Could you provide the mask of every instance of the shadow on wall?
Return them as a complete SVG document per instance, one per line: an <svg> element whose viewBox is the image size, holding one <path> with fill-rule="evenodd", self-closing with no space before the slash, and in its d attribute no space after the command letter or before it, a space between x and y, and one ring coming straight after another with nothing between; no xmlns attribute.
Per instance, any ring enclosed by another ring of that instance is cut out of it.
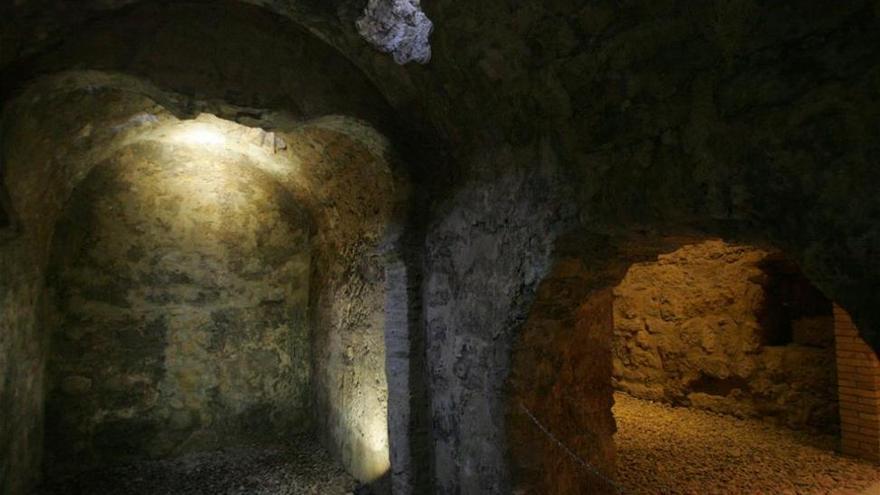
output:
<svg viewBox="0 0 880 495"><path fill-rule="evenodd" d="M342 458L344 466L355 466L355 472L350 473L374 493L379 494L390 493L391 481L391 467L389 462L388 425L384 411L371 413L372 421L366 421L352 422L352 431L349 431L343 451L351 458ZM346 412L337 410L334 414L346 418ZM365 431L361 429L363 424L372 424Z"/></svg>

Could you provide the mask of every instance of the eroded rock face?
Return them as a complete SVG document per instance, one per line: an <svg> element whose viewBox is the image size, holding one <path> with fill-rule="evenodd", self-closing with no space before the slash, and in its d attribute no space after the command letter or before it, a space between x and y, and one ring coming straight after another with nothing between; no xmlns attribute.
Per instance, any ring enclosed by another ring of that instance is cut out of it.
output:
<svg viewBox="0 0 880 495"><path fill-rule="evenodd" d="M51 471L141 456L160 457L236 443L240 437L283 436L307 429L311 423L309 380L311 362L307 313L310 266L310 219L285 189L242 157L223 152L207 154L202 146L148 142L122 149L113 159L97 166L76 190L56 232L49 285L58 303L53 331L47 411L49 467Z"/></svg>
<svg viewBox="0 0 880 495"><path fill-rule="evenodd" d="M381 51L391 53L396 63L403 64L413 61L424 64L431 59L431 49L429 38L434 26L420 7L420 0L369 0L363 15L357 22L358 31L365 39Z"/></svg>
<svg viewBox="0 0 880 495"><path fill-rule="evenodd" d="M769 251L712 241L687 246L659 258L657 262L634 264L615 291L614 326L614 386L637 397L696 407L741 417L768 417L794 428L816 428L831 432L838 428L833 322L830 303L791 266Z"/></svg>

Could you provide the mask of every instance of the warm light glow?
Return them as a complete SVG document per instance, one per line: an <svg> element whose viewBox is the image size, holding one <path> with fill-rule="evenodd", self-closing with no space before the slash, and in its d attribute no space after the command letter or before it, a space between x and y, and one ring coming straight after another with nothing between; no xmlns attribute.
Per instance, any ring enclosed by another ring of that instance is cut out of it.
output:
<svg viewBox="0 0 880 495"><path fill-rule="evenodd" d="M371 451L381 455L388 451L388 446L387 413L383 410L381 413L375 414L367 427L365 434L365 439L368 447Z"/></svg>
<svg viewBox="0 0 880 495"><path fill-rule="evenodd" d="M283 143L291 136L280 132L268 132L260 128L252 128L202 112L197 118L181 120L169 119L131 136L131 141L154 141L175 146L183 145L189 148L188 152L198 151L205 154L205 159L215 159L219 153L230 157L237 155L276 178L288 177L301 169L302 164L296 155L286 152L286 143L279 149L279 143Z"/></svg>
<svg viewBox="0 0 880 495"><path fill-rule="evenodd" d="M217 130L206 126L187 126L180 130L178 135L176 136L179 140L189 144L208 145L223 145L226 141L225 136Z"/></svg>
<svg viewBox="0 0 880 495"><path fill-rule="evenodd" d="M361 429L359 442L358 463L353 467L354 475L363 481L370 482L377 480L386 474L390 468L389 448L387 418L387 411L383 404L376 403L374 407L370 407L370 414L362 418Z"/></svg>

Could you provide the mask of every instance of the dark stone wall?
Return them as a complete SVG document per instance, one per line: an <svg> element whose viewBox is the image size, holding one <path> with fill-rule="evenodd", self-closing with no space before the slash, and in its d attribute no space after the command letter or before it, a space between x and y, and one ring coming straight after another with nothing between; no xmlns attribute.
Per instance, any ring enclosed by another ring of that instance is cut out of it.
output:
<svg viewBox="0 0 880 495"><path fill-rule="evenodd" d="M76 119L68 118L75 112L66 97L55 95L40 100L41 106L9 105L4 108L2 145L4 182L16 185L8 189L10 202L19 220L19 233L0 243L0 288L3 292L3 330L0 345L3 381L0 408L0 446L3 450L0 454L0 494L23 493L39 478L43 447L44 401L47 387L46 372L49 344L45 283L52 230L77 177L87 172L90 161L83 156L83 149L90 139L83 137L75 141L59 140L58 136L78 135L82 127ZM132 108L121 104L112 109L101 105L92 107L100 118L106 119L108 129L113 126L120 114L125 115ZM39 123L53 121L51 130ZM66 167L71 161L80 165Z"/></svg>
<svg viewBox="0 0 880 495"><path fill-rule="evenodd" d="M278 438L310 427L310 354L307 312L310 269L310 218L279 183L249 164L247 158L220 150L210 154L202 145L147 142L123 148L107 162L97 165L76 189L56 229L48 278L58 308L53 319L47 407L47 466L51 472L140 457L160 457L235 443L239 438Z"/></svg>
<svg viewBox="0 0 880 495"><path fill-rule="evenodd" d="M549 263L554 235L564 223L568 214L553 195L556 179L552 174L511 174L490 181L473 183L448 200L444 216L428 232L424 292L427 356L432 409L436 489L438 493L508 493L510 485L504 453L508 443L504 425L506 381L510 366L511 345L519 327L525 319L533 292ZM550 171L555 158L547 149L544 154L528 149L510 149L499 152L499 161L528 161Z"/></svg>
<svg viewBox="0 0 880 495"><path fill-rule="evenodd" d="M520 150L537 150L542 137L551 144L568 179L579 222L585 229L635 230L694 227L709 235L753 241L780 247L797 262L814 284L853 313L865 338L876 343L880 317L877 287L880 282L878 200L868 185L880 182L874 161L880 136L880 108L876 105L879 58L876 2L821 3L695 2L474 2L466 5L449 1L425 5L436 26L432 65L456 109L435 116L462 150L473 149L468 140L515 143ZM441 493L506 493L508 480L505 448L497 435L507 360L501 357L516 332L516 319L531 302L530 288L549 263L534 263L539 275L513 267L542 257L554 236L546 219L567 192L559 188L538 202L515 188L499 193L503 181L522 165L521 160L499 153L497 143L482 161L459 159L466 182L449 195L456 207L437 206L428 244L428 291L427 321L436 344L428 348L433 374L438 487ZM470 178L476 169L494 177L490 182ZM519 201L524 211L508 209L507 196ZM481 260L471 263L480 241Z"/></svg>
<svg viewBox="0 0 880 495"><path fill-rule="evenodd" d="M101 9L91 10L91 18L81 30L65 31L52 50L34 53L0 69L3 74L0 90L4 100L16 94L36 77L65 70L84 69L121 72L151 82L191 100L172 110L178 114L195 115L200 109L196 100L222 102L243 107L237 117L258 119L262 109L282 111L299 120L334 114L369 120L376 126L391 121L385 100L357 68L331 48L289 20L272 15L263 9L237 2L148 2L135 2L110 16L100 16Z"/></svg>

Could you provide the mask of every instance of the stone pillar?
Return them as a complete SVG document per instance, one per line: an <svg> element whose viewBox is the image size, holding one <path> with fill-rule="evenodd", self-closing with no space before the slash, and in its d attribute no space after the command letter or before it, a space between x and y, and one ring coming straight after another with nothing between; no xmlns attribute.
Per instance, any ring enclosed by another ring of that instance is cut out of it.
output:
<svg viewBox="0 0 880 495"><path fill-rule="evenodd" d="M390 477L392 495L409 495L433 492L430 484L431 468L429 441L430 433L427 423L429 419L427 382L420 296L420 273L402 260L389 257L385 270L386 304L385 340L386 344L386 368L388 388L388 420L391 470Z"/></svg>
<svg viewBox="0 0 880 495"><path fill-rule="evenodd" d="M835 304L834 310L839 392L839 404L841 423L841 444L843 453L864 459L880 462L880 362L874 352L859 335L857 329L849 315L844 309Z"/></svg>

